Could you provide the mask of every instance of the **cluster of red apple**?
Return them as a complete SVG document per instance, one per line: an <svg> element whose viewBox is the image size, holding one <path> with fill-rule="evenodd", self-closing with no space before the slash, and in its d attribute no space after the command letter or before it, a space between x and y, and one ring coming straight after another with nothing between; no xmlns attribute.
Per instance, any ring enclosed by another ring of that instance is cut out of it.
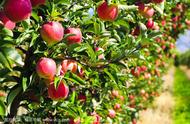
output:
<svg viewBox="0 0 190 124"><path fill-rule="evenodd" d="M5 27L9 29L14 29L16 21L17 22L19 22L31 17L32 7L37 7L40 5L45 4L45 0L7 0L4 5L4 10L0 12L0 19ZM43 40L47 42L48 45L52 45L56 43L61 41L63 39L64 33L69 35L70 34L71 35L66 38L68 44L80 43L82 40L82 34L79 28L67 28L64 32L64 29L60 23L58 22L54 22L50 21L44 24L43 24L41 30L40 28L40 33ZM47 79L50 81L48 87L48 91L50 98L56 100L64 98L66 98L68 94L69 90L68 86L61 81L61 82L57 89L55 89L53 81L52 81L56 73L56 65L55 61L49 58L41 58L38 62L38 63L36 68L37 72L41 78ZM72 72L76 72L78 68L77 64L78 63L72 60L64 60L62 63L62 72L60 73L66 73L66 71L71 70ZM79 73L82 74L82 72Z"/></svg>
<svg viewBox="0 0 190 124"><path fill-rule="evenodd" d="M59 66L60 70L59 69L57 73L57 69L55 61L53 59L42 57L38 62L36 66L36 71L40 78L46 79L46 84L48 87L48 91L49 97L53 100L59 100L64 99L68 96L69 92L69 89L67 85L62 81L60 81L59 85L55 89L54 78L56 75L57 74L59 76L64 76L64 75L67 71L71 71L71 72L76 74L81 77L84 75L84 72L81 67L77 65L77 62L73 60L69 60L67 59L62 61L61 65Z"/></svg>
<svg viewBox="0 0 190 124"><path fill-rule="evenodd" d="M32 11L32 7L37 7L40 5L45 4L45 0L23 0L7 0L4 5L4 11L3 9L0 13L0 19L5 27L12 30L15 26L15 23L18 22L28 19L31 15ZM82 40L82 34L79 28L68 28L64 31L63 25L58 22L50 21L48 21L42 25L42 28L40 29L40 33L43 40L47 42L48 45L52 45L56 43L61 41L63 39L64 33L66 34L70 34L72 35L67 37L68 44L80 43Z"/></svg>
<svg viewBox="0 0 190 124"><path fill-rule="evenodd" d="M118 90L114 89L110 92L112 93L110 95L111 99L115 100L113 99L119 99L120 102L116 102L113 107L113 109L109 109L108 112L108 116L111 118L115 118L116 116L116 112L121 112L122 110L122 108L121 107L125 99L123 95L121 95L121 94Z"/></svg>
<svg viewBox="0 0 190 124"><path fill-rule="evenodd" d="M147 67L143 65L140 67L133 68L132 67L131 72L134 76L139 77L141 73L145 72L146 70L147 72Z"/></svg>

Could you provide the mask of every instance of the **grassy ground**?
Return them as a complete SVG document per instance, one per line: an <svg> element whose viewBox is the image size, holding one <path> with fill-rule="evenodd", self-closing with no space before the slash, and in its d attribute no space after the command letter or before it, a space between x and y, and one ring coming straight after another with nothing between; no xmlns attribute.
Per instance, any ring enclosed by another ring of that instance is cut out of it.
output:
<svg viewBox="0 0 190 124"><path fill-rule="evenodd" d="M174 124L190 124L190 78L189 80L185 72L178 68L176 68L175 74L174 89L175 105L173 111L173 120Z"/></svg>

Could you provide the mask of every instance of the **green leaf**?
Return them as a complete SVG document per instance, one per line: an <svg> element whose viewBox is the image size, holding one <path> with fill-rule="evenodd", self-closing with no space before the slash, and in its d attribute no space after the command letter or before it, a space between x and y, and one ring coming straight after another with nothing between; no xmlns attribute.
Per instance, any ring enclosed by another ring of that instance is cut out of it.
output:
<svg viewBox="0 0 190 124"><path fill-rule="evenodd" d="M70 5L70 0L56 0L57 2L54 3L57 3L58 1L58 5L59 4Z"/></svg>
<svg viewBox="0 0 190 124"><path fill-rule="evenodd" d="M26 90L28 86L27 81L27 77L23 77L22 80L22 86L24 92Z"/></svg>
<svg viewBox="0 0 190 124"><path fill-rule="evenodd" d="M13 37L13 32L10 30L6 28L3 28L0 33L2 35Z"/></svg>
<svg viewBox="0 0 190 124"><path fill-rule="evenodd" d="M24 64L22 60L22 57L21 56L15 48L11 48L6 47L2 48L3 50L3 52L8 60L10 60L22 66Z"/></svg>
<svg viewBox="0 0 190 124"><path fill-rule="evenodd" d="M85 81L75 74L73 73L71 73L71 75L72 79L73 79L83 85L85 84Z"/></svg>
<svg viewBox="0 0 190 124"><path fill-rule="evenodd" d="M83 45L80 46L75 48L74 47L74 51L79 52L81 52L87 49L88 48Z"/></svg>
<svg viewBox="0 0 190 124"><path fill-rule="evenodd" d="M31 37L31 35L34 30L28 30L30 31L26 31L21 34L16 40L16 44L20 44L24 41Z"/></svg>
<svg viewBox="0 0 190 124"><path fill-rule="evenodd" d="M38 23L40 19L36 12L32 11L32 16Z"/></svg>
<svg viewBox="0 0 190 124"><path fill-rule="evenodd" d="M80 77L75 74L71 72L67 72L63 78L64 79L68 80L79 85L84 85L85 83L85 81L80 78Z"/></svg>
<svg viewBox="0 0 190 124"><path fill-rule="evenodd" d="M100 29L100 25L96 22L94 22L94 30L95 34L99 34L101 32Z"/></svg>
<svg viewBox="0 0 190 124"><path fill-rule="evenodd" d="M54 85L55 89L57 89L62 79L62 77L55 77L54 80Z"/></svg>
<svg viewBox="0 0 190 124"><path fill-rule="evenodd" d="M110 79L116 83L116 81L114 77L108 70L109 69L104 69L104 71L110 78Z"/></svg>
<svg viewBox="0 0 190 124"><path fill-rule="evenodd" d="M21 22L21 23L24 29L27 30L28 29L30 24L30 20L28 19Z"/></svg>
<svg viewBox="0 0 190 124"><path fill-rule="evenodd" d="M164 4L165 2L160 3L162 4L158 4L155 6L153 7L162 15L163 15L164 9Z"/></svg>
<svg viewBox="0 0 190 124"><path fill-rule="evenodd" d="M86 43L85 46L87 47L87 51L86 51L88 55L90 58L91 62L95 62L96 60L96 56L95 52L92 47L91 47L89 43Z"/></svg>
<svg viewBox="0 0 190 124"><path fill-rule="evenodd" d="M76 91L74 91L71 96L71 101L74 105L76 95Z"/></svg>
<svg viewBox="0 0 190 124"><path fill-rule="evenodd" d="M153 32L149 33L148 38L151 39L161 36L163 34L159 31L151 31Z"/></svg>
<svg viewBox="0 0 190 124"><path fill-rule="evenodd" d="M7 58L3 55L4 54L0 52L0 63L4 66L10 70L11 70L11 66L8 61Z"/></svg>
<svg viewBox="0 0 190 124"><path fill-rule="evenodd" d="M118 20L115 22L113 23L116 23L121 26L125 27L127 30L129 27L129 25L126 21L122 20Z"/></svg>
<svg viewBox="0 0 190 124"><path fill-rule="evenodd" d="M4 102L0 100L0 115L3 116L6 114L6 108L4 103L2 103Z"/></svg>
<svg viewBox="0 0 190 124"><path fill-rule="evenodd" d="M0 69L0 77L4 77L6 75L10 72L10 70L6 68L2 68L4 69Z"/></svg>
<svg viewBox="0 0 190 124"><path fill-rule="evenodd" d="M140 22L139 21L139 25L142 32L145 32L147 29L146 25Z"/></svg>
<svg viewBox="0 0 190 124"><path fill-rule="evenodd" d="M7 105L11 105L16 96L22 91L22 88L20 87L13 87L9 93L7 97Z"/></svg>
<svg viewBox="0 0 190 124"><path fill-rule="evenodd" d="M35 43L35 42L38 37L38 36L34 31L32 34L32 38L30 43L30 47L32 47Z"/></svg>

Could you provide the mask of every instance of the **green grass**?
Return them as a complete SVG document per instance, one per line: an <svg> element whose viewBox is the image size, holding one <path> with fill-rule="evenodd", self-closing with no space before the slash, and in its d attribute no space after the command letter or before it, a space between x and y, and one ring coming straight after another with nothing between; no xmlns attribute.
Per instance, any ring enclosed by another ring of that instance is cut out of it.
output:
<svg viewBox="0 0 190 124"><path fill-rule="evenodd" d="M187 77L185 73L186 72L184 72L178 68L176 68L175 77L174 86L174 90L175 104L173 112L173 118L174 124L190 124L190 81Z"/></svg>

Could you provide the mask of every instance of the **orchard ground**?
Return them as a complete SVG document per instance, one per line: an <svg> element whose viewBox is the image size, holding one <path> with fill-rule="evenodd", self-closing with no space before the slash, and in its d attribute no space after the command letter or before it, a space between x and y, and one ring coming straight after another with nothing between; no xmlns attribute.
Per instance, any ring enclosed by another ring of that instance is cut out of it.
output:
<svg viewBox="0 0 190 124"><path fill-rule="evenodd" d="M166 124L189 124L190 120L190 104L189 100L190 82L190 69L189 69L185 66L178 67L180 68L171 67L168 72L163 78L164 81L163 86L163 91L160 95L160 96L156 98L152 106L152 107L140 112L140 118L138 124L153 124L151 123L157 124L161 124L159 123Z"/></svg>

